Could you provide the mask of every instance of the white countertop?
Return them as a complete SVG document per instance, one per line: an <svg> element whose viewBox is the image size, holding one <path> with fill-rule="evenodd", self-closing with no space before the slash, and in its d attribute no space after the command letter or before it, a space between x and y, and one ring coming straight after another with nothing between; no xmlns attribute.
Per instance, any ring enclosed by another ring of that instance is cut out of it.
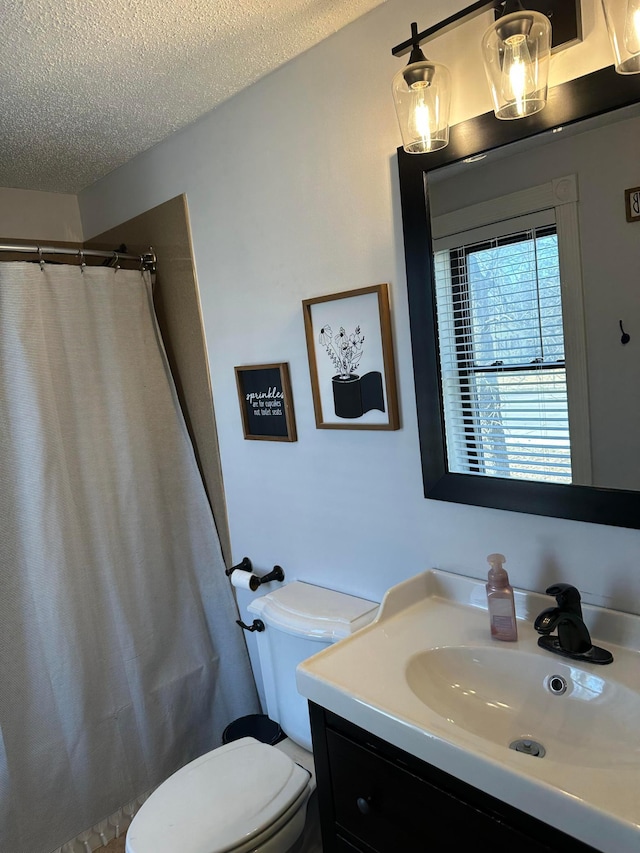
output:
<svg viewBox="0 0 640 853"><path fill-rule="evenodd" d="M638 853L640 849L640 717L635 732L615 760L609 760L603 724L596 709L581 717L581 738L584 743L572 761L554 759L553 747L543 759L509 750L507 731L504 745L479 736L434 711L411 690L406 677L406 666L413 656L424 650L446 647L501 648L510 653L526 652L548 662L549 676L563 663L570 663L615 683L627 696L640 693L640 617L583 604L583 614L594 643L613 651L614 663L605 666L577 663L538 648L533 620L540 611L555 604L551 597L516 590L519 640L514 644L491 640L484 582L431 569L389 590L373 623L300 664L297 671L298 691L308 699L452 775L606 853ZM544 732L548 721L542 720L534 738L544 743L563 732Z"/></svg>

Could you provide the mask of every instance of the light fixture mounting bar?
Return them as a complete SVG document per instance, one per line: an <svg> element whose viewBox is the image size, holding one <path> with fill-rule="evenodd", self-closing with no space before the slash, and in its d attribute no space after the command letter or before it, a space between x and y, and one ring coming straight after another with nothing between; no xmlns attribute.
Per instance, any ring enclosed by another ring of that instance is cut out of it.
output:
<svg viewBox="0 0 640 853"><path fill-rule="evenodd" d="M567 47L582 40L581 0L524 0L523 6L546 15L552 21L552 51ZM479 0L446 19L418 33L416 37L419 44L452 29L457 25L493 8L497 18L505 6L505 0ZM408 53L416 43L413 37L392 48L392 55L399 56Z"/></svg>
<svg viewBox="0 0 640 853"><path fill-rule="evenodd" d="M496 10L501 8L504 4L504 0L479 0L439 23L422 31L417 34L417 43L420 44L435 36L451 29L461 22L492 9ZM412 38L392 48L392 54L395 56L400 56L409 52L413 47L416 41Z"/></svg>

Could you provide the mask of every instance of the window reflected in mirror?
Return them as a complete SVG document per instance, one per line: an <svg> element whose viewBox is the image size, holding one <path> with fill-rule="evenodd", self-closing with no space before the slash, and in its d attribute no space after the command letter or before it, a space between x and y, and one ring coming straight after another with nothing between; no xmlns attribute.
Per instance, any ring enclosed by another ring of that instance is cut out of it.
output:
<svg viewBox="0 0 640 853"><path fill-rule="evenodd" d="M465 235L456 235L458 245L434 252L438 330L447 449L449 468L453 472L561 483L571 483L571 461L557 230L554 223L469 243Z"/></svg>

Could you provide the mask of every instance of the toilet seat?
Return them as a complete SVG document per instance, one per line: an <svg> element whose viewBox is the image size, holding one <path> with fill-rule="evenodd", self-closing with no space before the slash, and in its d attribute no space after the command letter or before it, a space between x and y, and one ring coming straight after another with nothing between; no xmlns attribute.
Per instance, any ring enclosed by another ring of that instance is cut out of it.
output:
<svg viewBox="0 0 640 853"><path fill-rule="evenodd" d="M300 808L304 808L309 794L310 774L279 750L248 737L213 750L183 767L157 788L134 818L127 832L126 853L205 853L240 853L254 849L282 828Z"/></svg>

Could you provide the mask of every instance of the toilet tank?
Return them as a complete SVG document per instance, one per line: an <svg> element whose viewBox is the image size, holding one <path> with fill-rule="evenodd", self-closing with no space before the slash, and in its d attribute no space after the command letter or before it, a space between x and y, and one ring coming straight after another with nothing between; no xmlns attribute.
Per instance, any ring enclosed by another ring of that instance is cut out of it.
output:
<svg viewBox="0 0 640 853"><path fill-rule="evenodd" d="M294 581L252 601L247 609L265 623L265 630L256 635L268 716L278 723L290 738L304 748L311 750L311 739L307 700L296 691L295 672L297 665L330 644L350 635L373 620L378 610L377 603L300 581Z"/></svg>

